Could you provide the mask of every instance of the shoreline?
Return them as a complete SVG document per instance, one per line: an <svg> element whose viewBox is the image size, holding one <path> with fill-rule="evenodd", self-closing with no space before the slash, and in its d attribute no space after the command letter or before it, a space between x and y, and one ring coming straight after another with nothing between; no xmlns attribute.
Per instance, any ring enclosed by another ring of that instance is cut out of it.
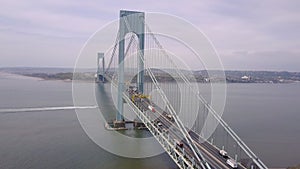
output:
<svg viewBox="0 0 300 169"><path fill-rule="evenodd" d="M67 82L72 82L74 78L76 81L85 82L95 82L95 72L91 71L87 72L79 72L75 73L68 71L62 71L54 69L52 71L48 70L48 71L41 69L32 69L28 70L12 69L8 70L6 69L0 68L0 75L4 78L25 78L27 79L32 78L36 80L51 80ZM244 71L225 71L226 84L234 84L249 83L272 84L279 84L300 83L300 72L272 72L254 71L250 72ZM218 83L224 83L224 77L212 74L209 76L204 72L195 72L192 74L185 74L189 81L194 82L205 84ZM158 72L160 71L154 69L157 80L161 83L184 83L178 76L163 72ZM150 75L145 74L144 82L146 83L151 81ZM135 81L137 77L133 77L131 81ZM112 72L107 75L112 76Z"/></svg>

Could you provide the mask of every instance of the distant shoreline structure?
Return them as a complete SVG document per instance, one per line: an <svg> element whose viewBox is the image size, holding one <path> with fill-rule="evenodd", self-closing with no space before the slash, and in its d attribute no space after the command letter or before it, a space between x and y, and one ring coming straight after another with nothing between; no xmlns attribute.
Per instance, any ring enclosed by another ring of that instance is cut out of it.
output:
<svg viewBox="0 0 300 169"><path fill-rule="evenodd" d="M289 83L300 82L300 72L274 71L250 71L230 70L226 70L225 73L227 83ZM0 72L5 73L14 74L17 76L25 76L35 78L42 80L52 80L73 81L73 68L41 68L19 67L10 67L8 68L0 68ZM214 83L223 82L220 77L216 75L220 73L220 70L210 71L210 75L215 73L216 76L209 76L207 70L191 71L182 70L185 74L195 82L204 83ZM165 72L172 72L172 70L164 71L165 70L154 69L155 73L158 78L160 82L178 82L176 76L170 74ZM95 70L91 69L82 69L81 71L75 74L76 80L89 81L95 81ZM145 80L146 82L151 80L149 76L145 74Z"/></svg>

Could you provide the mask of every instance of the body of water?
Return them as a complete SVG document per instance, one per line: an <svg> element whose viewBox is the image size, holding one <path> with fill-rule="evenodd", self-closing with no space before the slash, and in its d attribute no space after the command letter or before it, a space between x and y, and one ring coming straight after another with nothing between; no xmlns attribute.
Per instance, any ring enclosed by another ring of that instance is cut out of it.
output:
<svg viewBox="0 0 300 169"><path fill-rule="evenodd" d="M150 158L142 159L132 159L119 157L103 150L89 139L79 124L75 110L65 110L45 111L0 113L0 168L3 169L38 169L42 168L49 169L64 169L68 168L73 169L79 168L92 169L113 169L117 168L122 169L151 169L158 168L166 169L177 168L171 159L165 154ZM261 159L270 167L284 167L294 165L300 163L300 127L299 123L300 119L300 83L292 84L228 84L227 102L223 116L225 120ZM0 109L56 107L72 106L72 86L70 82L54 81L45 81L32 78L22 78L18 76L6 75L0 75Z"/></svg>

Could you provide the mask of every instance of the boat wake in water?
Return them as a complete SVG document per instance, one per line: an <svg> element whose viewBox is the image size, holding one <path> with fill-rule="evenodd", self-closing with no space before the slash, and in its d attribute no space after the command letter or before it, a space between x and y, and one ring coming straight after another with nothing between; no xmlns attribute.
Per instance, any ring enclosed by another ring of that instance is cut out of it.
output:
<svg viewBox="0 0 300 169"><path fill-rule="evenodd" d="M44 111L49 111L64 110L81 109L91 109L98 108L98 106L65 106L61 107L49 107L33 108L16 108L4 109L0 109L0 113L12 113L27 112Z"/></svg>

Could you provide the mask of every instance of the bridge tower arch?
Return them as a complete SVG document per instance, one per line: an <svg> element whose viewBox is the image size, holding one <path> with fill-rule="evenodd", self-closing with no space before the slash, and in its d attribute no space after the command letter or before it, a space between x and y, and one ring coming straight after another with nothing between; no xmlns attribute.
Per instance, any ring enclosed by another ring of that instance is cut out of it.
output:
<svg viewBox="0 0 300 169"><path fill-rule="evenodd" d="M137 88L140 93L144 93L144 61L143 63L144 55L144 41L145 21L144 23L145 16L144 12L122 10L120 11L119 30L119 46L118 65L119 63L118 72L118 103L117 101L118 110L116 116L116 121L122 121L124 120L123 113L123 106L124 102L122 96L123 91L124 93L124 61L125 55L124 57L125 51L125 37L127 33L133 33L137 36L139 44L138 46L138 50L139 52L137 70L138 70L137 79Z"/></svg>

